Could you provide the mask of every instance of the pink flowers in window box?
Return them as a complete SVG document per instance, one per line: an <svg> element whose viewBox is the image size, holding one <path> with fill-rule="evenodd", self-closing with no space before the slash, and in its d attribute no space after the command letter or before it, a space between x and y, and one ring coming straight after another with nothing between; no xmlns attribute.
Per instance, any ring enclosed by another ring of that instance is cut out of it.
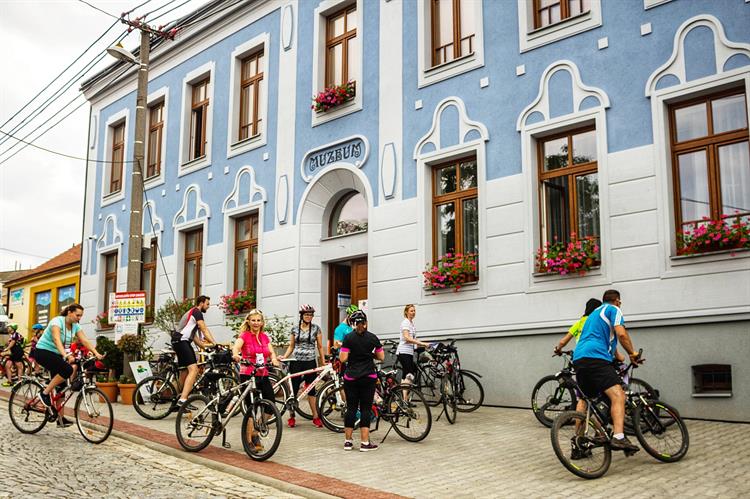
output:
<svg viewBox="0 0 750 499"><path fill-rule="evenodd" d="M249 311L254 307L255 301L254 291L241 289L242 290L237 290L230 294L221 296L219 306L226 315L232 315L236 316Z"/></svg>
<svg viewBox="0 0 750 499"><path fill-rule="evenodd" d="M692 228L677 234L677 255L690 255L715 251L750 248L750 224L738 215L736 217L719 220L714 220L704 217L703 222L699 222Z"/></svg>
<svg viewBox="0 0 750 499"><path fill-rule="evenodd" d="M477 253L447 253L442 256L433 264L428 264L427 269L423 272L424 284L426 288L435 290L449 288L454 288L454 291L459 291L463 285L468 282L472 282L477 280Z"/></svg>
<svg viewBox="0 0 750 499"><path fill-rule="evenodd" d="M537 250L536 259L537 271L541 273L566 275L575 273L582 275L600 263L599 248L596 238L590 237L578 238L577 233L571 233L569 242L558 241L548 242L541 248Z"/></svg>
<svg viewBox="0 0 750 499"><path fill-rule="evenodd" d="M323 112L340 105L354 98L356 91L356 86L354 81L350 81L341 85L335 85L326 89L313 98L313 103L311 108L317 112Z"/></svg>

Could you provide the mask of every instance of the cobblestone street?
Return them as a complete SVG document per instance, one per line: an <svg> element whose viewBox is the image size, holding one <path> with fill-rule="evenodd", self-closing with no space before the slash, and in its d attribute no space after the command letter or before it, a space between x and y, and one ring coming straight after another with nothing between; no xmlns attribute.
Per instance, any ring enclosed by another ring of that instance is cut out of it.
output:
<svg viewBox="0 0 750 499"><path fill-rule="evenodd" d="M111 497L115 498L238 497L289 498L297 497L271 488L152 450L140 445L112 436L103 444L95 446L84 441L75 426L61 430L50 424L36 435L23 435L14 428L8 416L6 400L0 400L0 468L0 497L26 498L39 497Z"/></svg>

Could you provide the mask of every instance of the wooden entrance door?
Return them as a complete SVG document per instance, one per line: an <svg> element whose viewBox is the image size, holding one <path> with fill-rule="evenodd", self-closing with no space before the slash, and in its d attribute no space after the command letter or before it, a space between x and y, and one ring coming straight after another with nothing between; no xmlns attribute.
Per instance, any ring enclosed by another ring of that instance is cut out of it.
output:
<svg viewBox="0 0 750 499"><path fill-rule="evenodd" d="M340 322L340 311L338 307L338 293L351 294L351 267L344 264L331 263L329 266L329 277L328 318L328 328L327 332L328 342L328 349L332 344L334 331Z"/></svg>
<svg viewBox="0 0 750 499"><path fill-rule="evenodd" d="M358 306L359 300L366 300L368 297L368 289L367 285L368 277L368 268L367 257L352 261L351 274L351 287L352 303Z"/></svg>

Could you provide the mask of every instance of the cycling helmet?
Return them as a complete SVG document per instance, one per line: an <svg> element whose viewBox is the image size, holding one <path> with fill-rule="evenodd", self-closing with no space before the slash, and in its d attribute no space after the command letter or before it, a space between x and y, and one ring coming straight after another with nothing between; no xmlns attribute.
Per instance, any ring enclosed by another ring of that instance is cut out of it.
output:
<svg viewBox="0 0 750 499"><path fill-rule="evenodd" d="M315 310L313 306L308 304L304 304L300 306L299 310L299 314L302 315L307 313L311 313L314 314Z"/></svg>
<svg viewBox="0 0 750 499"><path fill-rule="evenodd" d="M44 328L44 326L38 323L37 323L32 326L32 330L43 330Z"/></svg>
<svg viewBox="0 0 750 499"><path fill-rule="evenodd" d="M351 324L364 323L368 322L367 321L367 317L366 315L363 311L359 310L355 311L357 312L352 313L352 314L349 319Z"/></svg>
<svg viewBox="0 0 750 499"><path fill-rule="evenodd" d="M356 312L360 310L359 309L357 305L351 304L346 309L346 313L349 317L350 316Z"/></svg>
<svg viewBox="0 0 750 499"><path fill-rule="evenodd" d="M19 330L18 329L18 324L16 323L11 323L7 325L9 326L8 327L13 329L15 331Z"/></svg>

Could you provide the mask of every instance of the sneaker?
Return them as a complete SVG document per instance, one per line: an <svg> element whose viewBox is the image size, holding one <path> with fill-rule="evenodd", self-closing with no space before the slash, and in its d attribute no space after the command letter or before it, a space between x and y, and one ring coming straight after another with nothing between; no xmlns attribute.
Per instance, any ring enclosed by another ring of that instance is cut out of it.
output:
<svg viewBox="0 0 750 499"><path fill-rule="evenodd" d="M195 411L199 409L191 404L189 404L186 406L186 410L193 411ZM177 405L177 409L175 410L178 410L184 405L186 401L179 401L178 399Z"/></svg>
<svg viewBox="0 0 750 499"><path fill-rule="evenodd" d="M73 422L64 417L63 417L57 421L57 426L60 428L65 428L69 427L73 425Z"/></svg>
<svg viewBox="0 0 750 499"><path fill-rule="evenodd" d="M369 443L361 443L360 446L360 451L362 452L373 451L378 449L378 445L371 442L367 442Z"/></svg>
<svg viewBox="0 0 750 499"><path fill-rule="evenodd" d="M570 458L572 460L580 460L591 456L592 454L591 449L581 449L576 441L576 437L571 437L571 449L572 447Z"/></svg>
<svg viewBox="0 0 750 499"><path fill-rule="evenodd" d="M52 405L51 398L50 400L50 395L43 392L41 392L38 397L40 401L45 407L50 408Z"/></svg>
<svg viewBox="0 0 750 499"><path fill-rule="evenodd" d="M296 422L295 418L292 417L288 419L287 424L289 428L293 428L296 426Z"/></svg>
<svg viewBox="0 0 750 499"><path fill-rule="evenodd" d="M13 385L13 383L8 380L7 380L1 384L3 385L1 386L5 387L9 387Z"/></svg>
<svg viewBox="0 0 750 499"><path fill-rule="evenodd" d="M621 439L617 439L613 437L610 441L610 445L611 449L616 450L621 450L629 452L636 452L640 450L638 446L631 443L627 437Z"/></svg>
<svg viewBox="0 0 750 499"><path fill-rule="evenodd" d="M344 450L347 451L351 451L353 448L353 441L345 441L344 446Z"/></svg>
<svg viewBox="0 0 750 499"><path fill-rule="evenodd" d="M312 422L316 427L321 428L323 427L322 420L321 422L320 418L314 418L312 421Z"/></svg>

